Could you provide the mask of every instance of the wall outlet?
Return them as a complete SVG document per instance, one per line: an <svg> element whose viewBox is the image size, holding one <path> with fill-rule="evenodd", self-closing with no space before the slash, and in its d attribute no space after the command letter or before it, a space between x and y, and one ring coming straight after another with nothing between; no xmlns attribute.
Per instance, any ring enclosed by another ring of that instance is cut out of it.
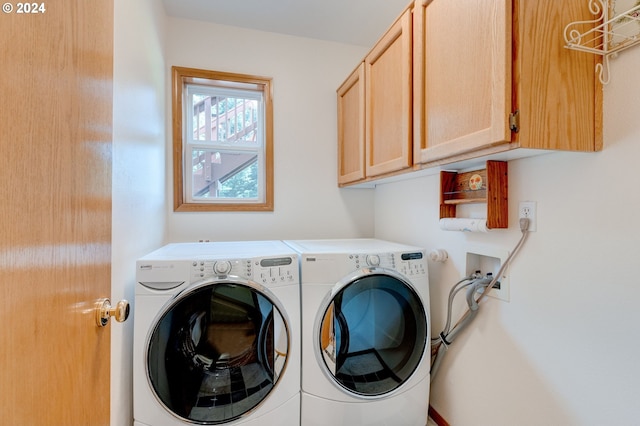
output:
<svg viewBox="0 0 640 426"><path fill-rule="evenodd" d="M521 201L519 204L519 208L518 219L525 218L529 218L529 224L528 231L533 232L537 231L537 216L536 201Z"/></svg>

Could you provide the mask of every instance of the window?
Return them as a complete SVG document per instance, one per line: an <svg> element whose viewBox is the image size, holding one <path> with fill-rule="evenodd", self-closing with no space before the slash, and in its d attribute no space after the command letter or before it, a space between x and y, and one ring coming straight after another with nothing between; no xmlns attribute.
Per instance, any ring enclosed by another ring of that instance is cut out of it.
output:
<svg viewBox="0 0 640 426"><path fill-rule="evenodd" d="M172 67L173 91L173 117L174 211L273 211L273 177L272 86L270 78L177 67Z"/></svg>

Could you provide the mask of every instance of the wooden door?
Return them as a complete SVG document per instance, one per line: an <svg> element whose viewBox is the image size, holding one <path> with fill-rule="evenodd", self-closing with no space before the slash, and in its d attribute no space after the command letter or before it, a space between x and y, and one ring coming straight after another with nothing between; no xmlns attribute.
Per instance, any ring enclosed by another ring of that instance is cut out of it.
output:
<svg viewBox="0 0 640 426"><path fill-rule="evenodd" d="M338 184L342 185L359 181L365 178L365 87L364 66L362 62L344 82L337 91L338 127Z"/></svg>
<svg viewBox="0 0 640 426"><path fill-rule="evenodd" d="M96 299L110 296L112 59L113 53L113 0L89 1L57 0L43 3L42 8L33 13L33 8L19 10L16 3L5 3L0 21L0 55L2 59L0 133L0 181L2 185L0 204L0 410L0 423L8 425L108 425L110 404L110 329L96 327L94 308Z"/></svg>
<svg viewBox="0 0 640 426"><path fill-rule="evenodd" d="M383 36L365 59L366 108L366 177L379 176L411 167L412 163L411 107L412 91L411 66L412 57L411 10L407 10L401 16Z"/></svg>
<svg viewBox="0 0 640 426"><path fill-rule="evenodd" d="M510 142L509 115L511 111L511 34L512 0L481 0L472 2L461 0L435 0L429 3L423 0L416 0L414 16L414 162L421 163L444 159L494 145Z"/></svg>

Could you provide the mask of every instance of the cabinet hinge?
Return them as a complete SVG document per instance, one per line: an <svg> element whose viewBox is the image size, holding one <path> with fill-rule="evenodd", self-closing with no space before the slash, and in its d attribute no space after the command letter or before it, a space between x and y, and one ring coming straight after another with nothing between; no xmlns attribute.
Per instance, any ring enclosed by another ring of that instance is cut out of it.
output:
<svg viewBox="0 0 640 426"><path fill-rule="evenodd" d="M516 111L510 114L509 117L509 124L510 130L517 133L519 131L520 123L520 118L519 110L516 110Z"/></svg>

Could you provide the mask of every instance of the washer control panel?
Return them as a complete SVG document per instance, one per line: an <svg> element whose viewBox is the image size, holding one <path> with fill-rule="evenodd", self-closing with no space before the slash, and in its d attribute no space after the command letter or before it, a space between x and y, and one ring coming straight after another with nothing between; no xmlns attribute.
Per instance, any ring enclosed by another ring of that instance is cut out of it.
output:
<svg viewBox="0 0 640 426"><path fill-rule="evenodd" d="M240 259L218 260L208 260L204 259L191 261L191 281L194 282L211 277L234 276L254 281L261 284L294 283L297 279L297 260L289 256L283 257Z"/></svg>
<svg viewBox="0 0 640 426"><path fill-rule="evenodd" d="M427 271L424 253L420 252L409 252L405 253L377 253L365 254L361 253L355 254L349 254L348 259L350 266L355 270L368 267L378 267L391 269L395 270L408 277L419 275L425 275Z"/></svg>

